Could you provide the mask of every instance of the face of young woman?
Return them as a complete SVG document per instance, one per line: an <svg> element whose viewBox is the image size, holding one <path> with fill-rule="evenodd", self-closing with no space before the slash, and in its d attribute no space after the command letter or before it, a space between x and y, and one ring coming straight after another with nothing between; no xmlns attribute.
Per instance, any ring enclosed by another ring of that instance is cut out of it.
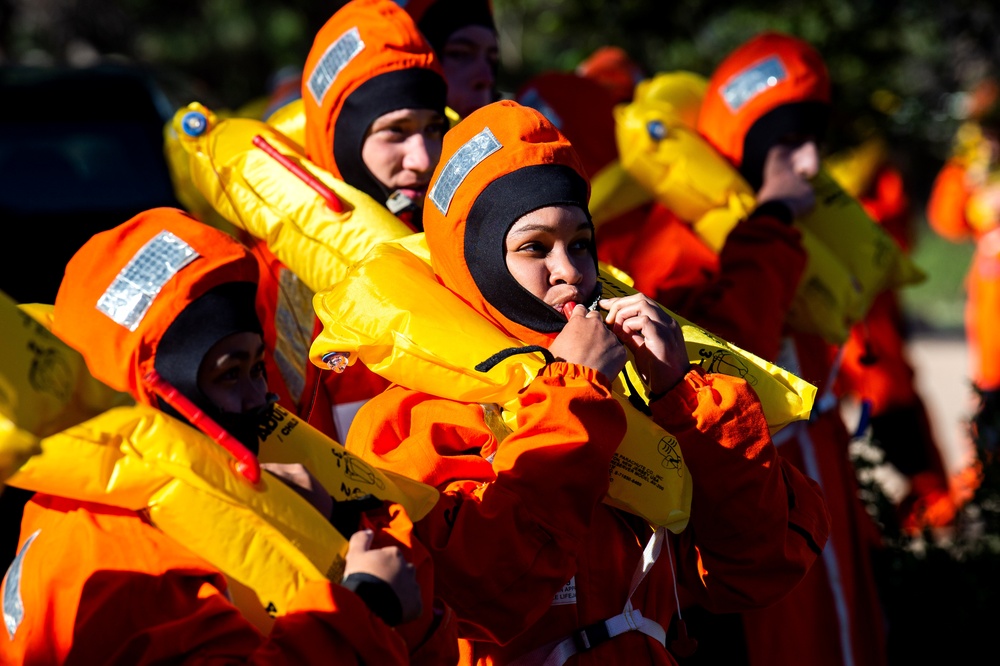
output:
<svg viewBox="0 0 1000 666"><path fill-rule="evenodd" d="M222 412L239 414L258 409L267 404L267 384L264 362L265 347L261 337L258 333L244 332L230 335L217 342L203 358L198 374L198 388Z"/></svg>
<svg viewBox="0 0 1000 666"><path fill-rule="evenodd" d="M577 206L550 206L532 212L518 219L508 233L505 242L507 268L518 283L534 295L558 311L570 300L581 304L593 294L597 281L597 272L591 250L594 241L592 227L584 211Z"/></svg>

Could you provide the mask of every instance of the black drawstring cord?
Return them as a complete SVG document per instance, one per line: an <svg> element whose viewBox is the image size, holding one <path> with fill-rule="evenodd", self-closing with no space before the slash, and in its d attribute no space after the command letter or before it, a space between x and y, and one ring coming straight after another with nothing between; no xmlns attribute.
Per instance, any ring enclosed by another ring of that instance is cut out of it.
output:
<svg viewBox="0 0 1000 666"><path fill-rule="evenodd" d="M538 352L544 357L546 364L554 362L555 358L549 350L539 345L530 345L532 346L506 348L494 354L485 360L476 365L474 369L478 372L487 372L504 360L517 354Z"/></svg>

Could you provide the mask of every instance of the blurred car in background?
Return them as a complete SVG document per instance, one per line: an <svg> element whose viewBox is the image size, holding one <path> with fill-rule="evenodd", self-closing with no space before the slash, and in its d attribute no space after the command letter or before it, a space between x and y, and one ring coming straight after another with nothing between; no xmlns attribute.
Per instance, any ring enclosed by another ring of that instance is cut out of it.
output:
<svg viewBox="0 0 1000 666"><path fill-rule="evenodd" d="M0 66L0 174L0 220L7 231L6 260L0 263L0 289L20 303L53 303L65 265L74 252L94 233L116 226L142 210L159 206L178 206L163 149L163 128L177 107L190 100L170 99L152 72L136 65L111 63L81 69L17 66Z"/></svg>

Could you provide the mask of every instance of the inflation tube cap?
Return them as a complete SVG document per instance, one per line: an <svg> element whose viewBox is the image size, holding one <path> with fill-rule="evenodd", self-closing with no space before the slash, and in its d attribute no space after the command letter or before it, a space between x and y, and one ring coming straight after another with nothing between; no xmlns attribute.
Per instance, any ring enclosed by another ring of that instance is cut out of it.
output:
<svg viewBox="0 0 1000 666"><path fill-rule="evenodd" d="M206 130L208 126L208 122L206 116L202 113L198 111L190 111L183 116L181 123L182 129L188 136L197 137L203 134Z"/></svg>

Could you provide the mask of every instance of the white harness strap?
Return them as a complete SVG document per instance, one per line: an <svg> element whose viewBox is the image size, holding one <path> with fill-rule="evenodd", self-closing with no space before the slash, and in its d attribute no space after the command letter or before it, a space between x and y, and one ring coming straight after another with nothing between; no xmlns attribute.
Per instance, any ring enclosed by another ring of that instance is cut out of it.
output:
<svg viewBox="0 0 1000 666"><path fill-rule="evenodd" d="M652 535L643 552L643 556L634 573L629 594L623 613L575 631L568 637L557 644L543 661L543 666L562 666L571 657L579 652L586 651L617 636L630 631L637 631L652 637L665 647L666 633L663 627L653 620L642 616L639 610L632 607L631 597L658 557L666 536L666 528L660 527Z"/></svg>

